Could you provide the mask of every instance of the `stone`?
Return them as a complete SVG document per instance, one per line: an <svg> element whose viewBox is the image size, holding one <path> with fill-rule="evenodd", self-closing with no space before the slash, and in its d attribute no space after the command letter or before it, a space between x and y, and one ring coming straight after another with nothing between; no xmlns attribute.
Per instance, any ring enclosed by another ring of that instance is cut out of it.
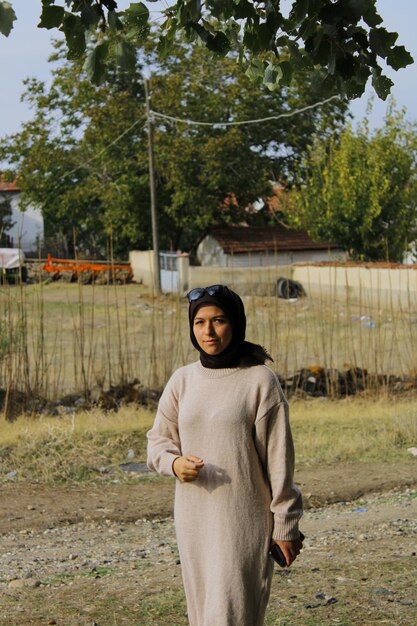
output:
<svg viewBox="0 0 417 626"><path fill-rule="evenodd" d="M12 579L8 584L8 588L13 589L21 589L25 587L26 585L26 581L23 579Z"/></svg>

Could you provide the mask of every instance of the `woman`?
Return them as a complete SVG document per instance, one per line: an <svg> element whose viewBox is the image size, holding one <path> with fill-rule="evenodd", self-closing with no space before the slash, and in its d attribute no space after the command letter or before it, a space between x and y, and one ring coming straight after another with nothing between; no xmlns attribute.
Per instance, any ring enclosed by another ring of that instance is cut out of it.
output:
<svg viewBox="0 0 417 626"><path fill-rule="evenodd" d="M270 357L262 347L245 341L246 320L242 299L224 285L214 285L209 287L193 289L188 293L191 342L200 354L200 360L177 370L168 382L160 400L154 426L148 434L148 466L160 473L177 477L174 516L190 626L262 626L270 590L274 561L267 555L272 543L278 543L289 566L302 548L297 523L302 514L301 494L293 482L294 451L288 417L288 406L275 374L264 364Z"/></svg>

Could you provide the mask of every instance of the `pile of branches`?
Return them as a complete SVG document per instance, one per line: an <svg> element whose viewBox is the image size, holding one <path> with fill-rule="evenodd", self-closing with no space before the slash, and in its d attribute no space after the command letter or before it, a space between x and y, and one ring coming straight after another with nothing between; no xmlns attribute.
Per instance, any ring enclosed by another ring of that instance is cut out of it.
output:
<svg viewBox="0 0 417 626"><path fill-rule="evenodd" d="M345 397L369 390L387 390L398 393L417 390L417 372L411 372L409 376L401 377L391 375L371 374L365 369L351 366L342 371L337 369L318 366L312 366L298 370L288 377L278 376L287 398L296 395L300 396L323 397Z"/></svg>
<svg viewBox="0 0 417 626"><path fill-rule="evenodd" d="M135 404L155 410L162 390L145 387L137 378L132 381L110 386L106 389L98 386L83 394L79 393L69 394L56 401L51 401L32 392L21 391L14 389L5 390L0 388L0 412L4 412L8 420L12 420L21 414L54 416L61 417L74 414L81 410L88 410L96 407L106 411L115 411L128 404ZM387 391L394 393L417 392L417 370L404 377L389 375L370 375L365 368L349 367L343 371L315 366L299 369L290 376L284 377L278 374L281 385L287 397L329 397L334 398L350 396L365 391Z"/></svg>
<svg viewBox="0 0 417 626"><path fill-rule="evenodd" d="M20 415L41 415L62 417L68 415L72 415L81 410L88 410L96 407L108 411L116 411L124 405L132 403L153 409L155 409L162 391L148 388L142 385L137 378L129 382L116 385L110 385L108 389L97 386L87 393L83 394L74 393L68 394L56 401L51 401L34 393L13 389L5 390L0 388L0 411L4 412L7 419L11 421Z"/></svg>

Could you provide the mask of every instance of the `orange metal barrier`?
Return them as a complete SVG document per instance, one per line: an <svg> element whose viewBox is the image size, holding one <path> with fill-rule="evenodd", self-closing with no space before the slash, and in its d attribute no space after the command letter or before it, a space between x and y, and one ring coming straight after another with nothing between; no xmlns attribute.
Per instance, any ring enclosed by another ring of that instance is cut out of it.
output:
<svg viewBox="0 0 417 626"><path fill-rule="evenodd" d="M130 263L108 263L92 262L83 260L63 259L55 258L48 254L47 259L43 266L43 269L48 272L54 273L64 271L68 271L79 272L87 270L92 272L111 271L118 269L128 270L131 277L132 275L132 269Z"/></svg>

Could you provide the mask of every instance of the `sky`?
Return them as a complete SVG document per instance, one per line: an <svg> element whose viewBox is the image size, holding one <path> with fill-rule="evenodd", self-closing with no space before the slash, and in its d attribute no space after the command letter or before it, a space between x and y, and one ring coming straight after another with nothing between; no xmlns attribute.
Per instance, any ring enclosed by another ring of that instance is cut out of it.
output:
<svg viewBox="0 0 417 626"><path fill-rule="evenodd" d="M41 7L41 0L10 0L18 17L14 28L7 39L0 33L0 64L2 75L2 88L0 94L0 137L18 132L22 123L30 119L31 112L26 103L19 101L23 90L23 80L29 76L48 81L50 76L50 67L47 60L52 51L51 39L58 34L56 30L49 31L37 28ZM415 25L417 21L417 0L377 0L377 7L387 29L399 33L397 44L404 45L415 59L414 64L396 72L388 68L386 72L394 82L392 93L398 107L406 107L409 121L417 121L417 38L415 34ZM382 126L388 103L379 100L375 95L370 121L372 127ZM364 117L368 100L373 91L370 86L363 97L352 102L351 108L355 121L359 121ZM172 2L167 0L149 5L155 10ZM119 0L119 8L124 8L130 4L130 0Z"/></svg>

